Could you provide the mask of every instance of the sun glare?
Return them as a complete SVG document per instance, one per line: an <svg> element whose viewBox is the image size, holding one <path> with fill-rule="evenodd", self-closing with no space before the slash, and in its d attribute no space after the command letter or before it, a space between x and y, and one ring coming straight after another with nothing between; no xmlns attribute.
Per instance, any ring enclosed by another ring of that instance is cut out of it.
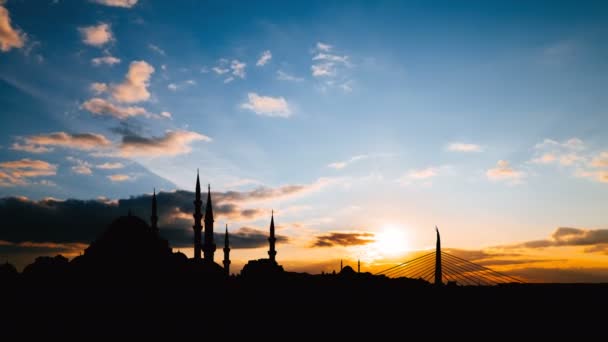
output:
<svg viewBox="0 0 608 342"><path fill-rule="evenodd" d="M397 255L404 252L408 251L408 242L407 235L402 227L392 226L385 226L380 232L376 234L375 238L375 242L373 244L375 248L380 253L386 255Z"/></svg>

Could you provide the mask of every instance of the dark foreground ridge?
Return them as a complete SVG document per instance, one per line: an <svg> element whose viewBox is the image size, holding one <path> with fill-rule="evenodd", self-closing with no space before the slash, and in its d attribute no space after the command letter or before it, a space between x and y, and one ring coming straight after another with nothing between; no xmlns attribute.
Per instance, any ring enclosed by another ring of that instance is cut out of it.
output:
<svg viewBox="0 0 608 342"><path fill-rule="evenodd" d="M91 338L103 336L120 336L155 337L167 335L174 339L187 336L229 338L234 337L292 339L303 337L387 337L403 339L414 337L480 337L485 340L506 337L522 338L559 336L586 337L603 333L608 297L608 284L526 284L514 282L498 283L491 286L462 286L456 281L442 283L459 267L471 271L471 266L442 253L437 230L437 252L394 267L379 275L357 272L347 265L339 273L314 275L285 271L277 261L273 215L270 222L268 258L250 261L237 276L230 273L230 249L228 227L225 234L223 267L214 261L213 213L210 190L207 197L203 228L202 200L197 176L197 191L194 203L194 256L191 260L181 253L174 253L157 225L156 196L153 196L150 224L132 214L117 218L81 255L70 261L62 256L39 258L20 273L9 263L0 265L0 321L3 335L24 338L30 336ZM431 279L410 276L428 265L434 265ZM386 276L391 272L400 272L406 276ZM463 280L472 278L459 270Z"/></svg>

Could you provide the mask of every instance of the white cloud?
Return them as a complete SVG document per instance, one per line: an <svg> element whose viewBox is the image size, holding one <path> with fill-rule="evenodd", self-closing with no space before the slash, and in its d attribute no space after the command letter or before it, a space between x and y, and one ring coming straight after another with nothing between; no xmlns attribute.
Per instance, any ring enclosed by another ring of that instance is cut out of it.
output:
<svg viewBox="0 0 608 342"><path fill-rule="evenodd" d="M150 95L147 88L149 85L149 81L152 74L156 70L151 65L144 61L134 61L130 63L129 70L123 82L112 87L112 96L116 101L130 103L144 101L149 99Z"/></svg>
<svg viewBox="0 0 608 342"><path fill-rule="evenodd" d="M112 65L120 63L121 61L120 59L113 56L105 56L101 57L97 57L92 59L91 62L94 66L99 66L103 64L109 65L112 66Z"/></svg>
<svg viewBox="0 0 608 342"><path fill-rule="evenodd" d="M428 167L423 169L413 169L409 171L400 177L397 182L402 185L410 185L416 183L424 185L431 185L432 183L431 179L439 175L440 167Z"/></svg>
<svg viewBox="0 0 608 342"><path fill-rule="evenodd" d="M473 152L482 152L483 150L481 146L476 144L467 143L459 142L454 142L447 145L446 148L448 151L457 152L466 152L464 153Z"/></svg>
<svg viewBox="0 0 608 342"><path fill-rule="evenodd" d="M245 109L249 109L257 114L262 116L277 117L287 118L291 115L291 111L286 100L282 97L261 96L256 93L248 93L248 102L242 104L241 107Z"/></svg>
<svg viewBox="0 0 608 342"><path fill-rule="evenodd" d="M124 164L117 162L111 163L113 162L107 162L105 163L96 165L96 168L101 169L111 170L112 169L119 169L124 168Z"/></svg>
<svg viewBox="0 0 608 342"><path fill-rule="evenodd" d="M513 169L508 161L504 160L499 160L495 168L487 169L486 174L487 178L492 181L507 181L511 184L517 184L521 183L521 180L526 176L524 172Z"/></svg>
<svg viewBox="0 0 608 342"><path fill-rule="evenodd" d="M353 163L370 158L370 155L356 155L345 161L340 161L331 163L327 165L329 168L338 169L342 169Z"/></svg>
<svg viewBox="0 0 608 342"><path fill-rule="evenodd" d="M233 60L231 63L230 67L234 76L242 79L245 78L245 70L246 64L237 60Z"/></svg>
<svg viewBox="0 0 608 342"><path fill-rule="evenodd" d="M12 26L9 11L3 6L5 1L0 1L0 51L7 52L13 48L19 49L23 47L27 38L27 35L18 29Z"/></svg>
<svg viewBox="0 0 608 342"><path fill-rule="evenodd" d="M263 66L269 62L272 58L272 54L271 54L270 50L267 50L263 52L259 58L256 63L256 66Z"/></svg>
<svg viewBox="0 0 608 342"><path fill-rule="evenodd" d="M148 48L157 53L163 56L166 56L166 52L161 48L158 46L153 44L149 44L148 47Z"/></svg>
<svg viewBox="0 0 608 342"><path fill-rule="evenodd" d="M100 47L109 42L113 40L113 34L110 25L106 23L101 23L98 25L96 25L78 28L78 29L82 36L83 41L85 44L97 47Z"/></svg>
<svg viewBox="0 0 608 342"><path fill-rule="evenodd" d="M167 87L168 89L172 91L176 91L178 87L177 86L175 83L170 83Z"/></svg>
<svg viewBox="0 0 608 342"><path fill-rule="evenodd" d="M334 47L331 45L320 42L317 42L316 45L316 49L320 51L325 51L325 52L329 51Z"/></svg>
<svg viewBox="0 0 608 342"><path fill-rule="evenodd" d="M172 113L171 113L167 111L163 111L159 114L163 117L170 119L172 119Z"/></svg>
<svg viewBox="0 0 608 342"><path fill-rule="evenodd" d="M81 104L83 108L92 113L98 115L108 115L122 120L126 119L130 117L141 116L151 116L143 107L133 106L128 106L124 107L119 105L114 104L104 99L98 98L93 98Z"/></svg>
<svg viewBox="0 0 608 342"><path fill-rule="evenodd" d="M191 86L195 86L197 84L195 80L190 79L179 83L180 84L174 83L172 83L168 84L167 88L172 91L177 91Z"/></svg>
<svg viewBox="0 0 608 342"><path fill-rule="evenodd" d="M114 7L130 8L136 5L138 1L139 0L92 0L96 3L103 5Z"/></svg>
<svg viewBox="0 0 608 342"><path fill-rule="evenodd" d="M134 180L132 179L134 178L126 174L114 174L112 175L108 175L107 178L111 180L113 182L122 182L130 180Z"/></svg>
<svg viewBox="0 0 608 342"><path fill-rule="evenodd" d="M216 66L217 67L213 67L212 69L216 74L221 75L226 73L230 71L229 69L225 68L223 68Z"/></svg>
<svg viewBox="0 0 608 342"><path fill-rule="evenodd" d="M299 82L301 82L305 79L291 75L281 70L278 70L277 73L277 80L286 81Z"/></svg>

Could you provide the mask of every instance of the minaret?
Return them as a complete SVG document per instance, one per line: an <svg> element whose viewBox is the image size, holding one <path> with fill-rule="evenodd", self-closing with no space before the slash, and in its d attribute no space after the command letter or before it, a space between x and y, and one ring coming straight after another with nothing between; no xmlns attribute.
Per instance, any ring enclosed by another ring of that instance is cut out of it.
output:
<svg viewBox="0 0 608 342"><path fill-rule="evenodd" d="M152 231L158 233L159 230L157 224L158 220L157 211L157 201L155 192L155 188L154 191L152 199L152 211L150 219L151 225Z"/></svg>
<svg viewBox="0 0 608 342"><path fill-rule="evenodd" d="M360 259L358 259L357 268L358 266L357 270L357 273L360 273Z"/></svg>
<svg viewBox="0 0 608 342"><path fill-rule="evenodd" d="M342 271L343 267L343 261L341 258L340 263L340 271Z"/></svg>
<svg viewBox="0 0 608 342"><path fill-rule="evenodd" d="M230 266L231 262L229 256L230 252L229 241L229 235L227 225L226 223L225 237L224 240L224 246L223 250L224 254L224 258L223 263L226 276L230 276Z"/></svg>
<svg viewBox="0 0 608 342"><path fill-rule="evenodd" d="M276 241L275 234L274 219L273 210L271 216L270 231L270 235L268 239L269 243L269 247L270 247L268 252L269 256L269 259L274 262L276 262L275 257L277 253L275 249L275 243Z"/></svg>
<svg viewBox="0 0 608 342"><path fill-rule="evenodd" d="M197 174L195 195L196 195L194 203L195 211L193 215L194 219L194 224L193 228L194 232L194 260L201 260L201 250L202 246L201 239L202 223L201 225L202 215L202 205L200 184L198 171L197 169Z"/></svg>
<svg viewBox="0 0 608 342"><path fill-rule="evenodd" d="M434 284L438 286L443 284L442 283L442 274L441 253L441 247L440 236L438 228L436 226L436 250L435 275Z"/></svg>
<svg viewBox="0 0 608 342"><path fill-rule="evenodd" d="M204 260L212 262L214 261L214 253L216 249L216 245L214 241L214 237L213 228L214 220L213 216L211 196L210 189L210 185L208 185L208 196L206 206L205 216L204 221L205 221L204 242L202 247L204 255Z"/></svg>

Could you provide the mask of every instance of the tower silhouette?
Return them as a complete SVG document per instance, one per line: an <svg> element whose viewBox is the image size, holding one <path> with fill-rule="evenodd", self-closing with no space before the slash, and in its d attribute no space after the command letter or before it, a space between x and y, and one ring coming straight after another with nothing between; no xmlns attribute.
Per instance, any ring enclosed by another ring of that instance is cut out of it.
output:
<svg viewBox="0 0 608 342"><path fill-rule="evenodd" d="M360 273L360 259L358 259L357 268L358 266L357 270L357 273Z"/></svg>
<svg viewBox="0 0 608 342"><path fill-rule="evenodd" d="M159 230L157 224L158 220L157 209L157 201L156 197L155 188L154 190L152 200L152 211L150 219L151 228L153 231L158 233Z"/></svg>
<svg viewBox="0 0 608 342"><path fill-rule="evenodd" d="M195 207L195 211L193 215L194 219L194 224L193 228L194 232L194 260L201 260L201 253L202 247L201 238L202 226L201 222L202 218L202 205L200 184L198 170L197 168L197 173L195 195L195 201L193 202Z"/></svg>
<svg viewBox="0 0 608 342"><path fill-rule="evenodd" d="M211 197L210 186L208 184L208 196L206 206L205 216L204 221L205 221L204 242L202 247L205 261L214 262L214 254L216 249L216 245L214 241L214 226L213 228L214 222Z"/></svg>
<svg viewBox="0 0 608 342"><path fill-rule="evenodd" d="M343 261L341 258L340 263L340 272L343 268Z"/></svg>
<svg viewBox="0 0 608 342"><path fill-rule="evenodd" d="M442 272L441 251L441 246L439 230L436 226L436 244L435 261L435 265L434 284L438 286L442 285Z"/></svg>
<svg viewBox="0 0 608 342"><path fill-rule="evenodd" d="M226 276L230 276L230 266L231 262L229 256L230 252L229 241L229 235L227 225L226 223L225 237L224 242L224 246L223 250L224 254L224 258L223 263Z"/></svg>
<svg viewBox="0 0 608 342"><path fill-rule="evenodd" d="M272 262L276 262L275 258L277 253L275 249L275 243L276 241L275 234L274 219L273 210L271 216L270 230L270 234L268 239L269 243L269 250L268 252L269 258Z"/></svg>

